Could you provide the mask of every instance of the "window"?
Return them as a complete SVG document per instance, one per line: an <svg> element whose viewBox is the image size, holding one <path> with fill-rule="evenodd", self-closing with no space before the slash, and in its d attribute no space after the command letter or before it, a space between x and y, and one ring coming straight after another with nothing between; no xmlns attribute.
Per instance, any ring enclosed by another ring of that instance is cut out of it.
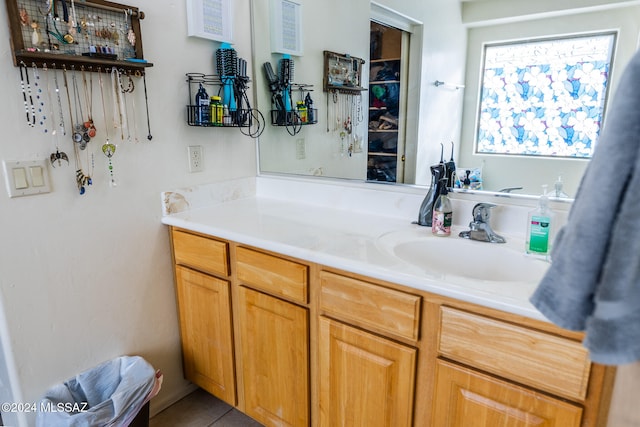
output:
<svg viewBox="0 0 640 427"><path fill-rule="evenodd" d="M575 158L591 158L602 124L615 38L615 32L589 35L511 43L485 45L476 146L476 153Z"/></svg>

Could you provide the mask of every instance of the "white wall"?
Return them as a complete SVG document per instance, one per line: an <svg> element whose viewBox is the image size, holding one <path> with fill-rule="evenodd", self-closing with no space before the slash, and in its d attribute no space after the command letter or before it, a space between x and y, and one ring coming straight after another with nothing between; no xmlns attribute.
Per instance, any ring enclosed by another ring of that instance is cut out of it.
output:
<svg viewBox="0 0 640 427"><path fill-rule="evenodd" d="M111 188L107 185L106 160L100 151L104 129L101 108L93 107L99 135L88 147L95 155L94 183L82 197L77 193L74 164L48 169L54 189L50 194L9 199L4 190L4 175L0 195L0 291L5 303L8 337L4 336L13 351L16 379L13 398L25 402L36 401L49 387L101 362L123 354L140 354L166 375L163 390L152 402L152 411L185 392L188 386L182 375L178 326L167 228L160 224L160 192L168 189L256 175L255 142L234 129L192 128L185 123L185 106L188 100L185 72L214 73L212 56L219 43L187 37L185 1L137 0L130 3L146 13L142 28L145 58L154 64L147 75L152 141L145 140L147 134L142 79L136 80L135 100L138 131L142 140L139 144L119 143L114 161L119 187ZM8 28L0 28L0 94L0 160L26 160L47 158L54 148L52 138L26 124L18 71L12 64ZM240 56L250 61L249 1L235 1L234 46ZM187 168L187 145L203 145L205 172L190 174ZM61 141L61 150L72 156L72 142L68 138ZM4 5L0 9L0 22L8 22ZM96 87L94 103L99 103L99 93Z"/></svg>

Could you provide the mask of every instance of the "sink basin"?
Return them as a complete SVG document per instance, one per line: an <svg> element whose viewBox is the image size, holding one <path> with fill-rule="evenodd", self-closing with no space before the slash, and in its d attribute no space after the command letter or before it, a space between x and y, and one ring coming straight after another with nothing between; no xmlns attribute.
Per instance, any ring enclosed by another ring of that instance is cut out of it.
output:
<svg viewBox="0 0 640 427"><path fill-rule="evenodd" d="M546 261L528 256L523 252L524 242L507 238L507 243L501 244L473 241L457 237L457 232L449 237L436 237L422 229L413 232L393 233L379 238L379 246L401 261L422 269L426 274L445 276L449 278L458 277L480 281L505 282L536 282L540 280L549 266Z"/></svg>

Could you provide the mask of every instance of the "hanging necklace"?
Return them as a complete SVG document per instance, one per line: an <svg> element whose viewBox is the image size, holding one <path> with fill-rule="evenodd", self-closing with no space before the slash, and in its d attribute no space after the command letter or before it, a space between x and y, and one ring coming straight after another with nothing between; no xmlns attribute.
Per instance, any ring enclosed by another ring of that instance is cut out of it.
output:
<svg viewBox="0 0 640 427"><path fill-rule="evenodd" d="M64 64L62 67L62 75L64 78L64 87L67 93L67 102L69 106L69 119L71 123L71 129L73 129L73 133L71 134L71 138L74 144L72 145L80 144L82 141L82 133L78 132L80 130L73 119L73 108L71 105L71 95L69 92L69 80L67 77L67 68Z"/></svg>
<svg viewBox="0 0 640 427"><path fill-rule="evenodd" d="M35 113L35 108L33 100L29 78L28 69L25 63L22 60L19 65L20 74L21 82L21 87L23 95L24 104L27 122L29 126L34 127L36 122ZM27 97L30 99L28 104Z"/></svg>
<svg viewBox="0 0 640 427"><path fill-rule="evenodd" d="M87 135L91 138L95 137L97 131L95 127L92 115L93 89L92 75L90 73L89 84L87 84L87 81L84 67L82 67L82 75L86 106L88 111L87 115L88 119L84 122L84 126L87 130Z"/></svg>
<svg viewBox="0 0 640 427"><path fill-rule="evenodd" d="M70 28L69 30L70 34L74 35L80 32L81 28L78 22L76 12L75 5L75 1L71 0L72 18L72 22L70 22Z"/></svg>
<svg viewBox="0 0 640 427"><path fill-rule="evenodd" d="M134 130L133 141L136 143L140 142L138 136L137 118L136 111L135 96L131 96L132 110L133 117L132 118ZM133 94L134 89L134 85L133 80L130 74L128 74L129 86L126 91ZM125 90L123 88L123 93ZM129 128L130 130L130 125Z"/></svg>
<svg viewBox="0 0 640 427"><path fill-rule="evenodd" d="M150 128L149 107L148 97L147 94L146 73L147 72L143 72L142 77L143 77L144 89L145 100L146 110L146 117L147 121L148 133L147 139L150 141L153 139Z"/></svg>
<svg viewBox="0 0 640 427"><path fill-rule="evenodd" d="M109 139L109 135L107 123L106 111L104 97L104 93L102 76L100 67L98 69L99 82L103 113L105 127L106 141L101 147L103 154L107 157L108 161L108 168L110 176L110 186L115 187L117 184L115 179L112 158L115 153L116 149L116 145L112 144Z"/></svg>
<svg viewBox="0 0 640 427"><path fill-rule="evenodd" d="M84 125L83 118L82 103L80 97L75 70L73 70L72 79L73 83L74 97L74 102L76 118L76 124L75 128L77 132L81 134L81 138L79 142L78 141L81 150L86 149L87 143L91 140L87 132L88 130Z"/></svg>
<svg viewBox="0 0 640 427"><path fill-rule="evenodd" d="M66 92L67 97L69 114L71 127L73 129L72 138L73 143L74 141L74 146L82 141L82 134L77 131L74 120L70 94L68 81L67 74L67 70L65 65L63 65L63 74L64 84Z"/></svg>
<svg viewBox="0 0 640 427"><path fill-rule="evenodd" d="M90 175L86 175L82 169L82 162L80 159L80 145L83 141L83 136L78 130L78 125L74 125L71 103L71 96L69 92L69 83L67 77L67 68L63 66L64 85L67 92L67 100L69 104L69 116L71 120L71 127L75 129L73 133L73 150L75 155L76 171L76 184L81 195L86 191L85 186L93 184L93 182ZM75 70L72 66L73 74L72 78L75 84L76 79ZM74 93L74 100L77 98L76 93ZM77 83L74 87L74 91L77 87Z"/></svg>
<svg viewBox="0 0 640 427"><path fill-rule="evenodd" d="M40 116L39 124L43 129L44 133L47 133L48 131L46 124L46 114L45 109L44 96L42 88L40 84L40 75L37 68L35 62L32 62L32 66L34 77L34 87L36 99L37 107L37 111Z"/></svg>
<svg viewBox="0 0 640 427"><path fill-rule="evenodd" d="M64 121L64 117L61 99L59 85L57 77L57 71L54 62L52 65L55 86L55 90L56 94L59 113L59 121L58 125L61 132L63 136L66 136L66 130Z"/></svg>
<svg viewBox="0 0 640 427"><path fill-rule="evenodd" d="M134 142L136 143L140 142L138 136L137 118L136 111L135 96L131 96L132 102L132 106L133 118L132 118L134 125Z"/></svg>
<svg viewBox="0 0 640 427"><path fill-rule="evenodd" d="M124 103L123 93L121 91L121 84L119 71L114 67L112 67L111 72L112 90L114 95L113 100L113 112L114 128L120 128L121 134L121 140L124 141L124 129L126 126L126 109Z"/></svg>
<svg viewBox="0 0 640 427"><path fill-rule="evenodd" d="M62 160L66 160L68 165L69 163L68 157L65 152L60 152L58 146L59 138L55 123L54 122L53 117L55 117L54 106L52 99L50 84L51 80L50 72L47 67L46 62L43 66L43 70L47 76L47 92L48 102L50 107L51 127L51 134L55 144L56 149L55 153L51 153L50 158L50 162L54 168L56 161L60 167ZM58 104L61 109L60 99L58 95ZM57 89L57 80L56 82L56 91ZM55 69L54 71L54 77L55 75Z"/></svg>
<svg viewBox="0 0 640 427"><path fill-rule="evenodd" d="M128 82L128 86L124 88L123 82L123 78L120 78L119 83L120 85L121 95L123 102L124 107L126 124L127 132L127 140L131 143L131 127L129 123L128 109L127 94L133 93L135 86L132 78L130 73L127 74ZM133 120L135 126L135 101L132 97L133 109ZM136 141L137 143L137 136Z"/></svg>

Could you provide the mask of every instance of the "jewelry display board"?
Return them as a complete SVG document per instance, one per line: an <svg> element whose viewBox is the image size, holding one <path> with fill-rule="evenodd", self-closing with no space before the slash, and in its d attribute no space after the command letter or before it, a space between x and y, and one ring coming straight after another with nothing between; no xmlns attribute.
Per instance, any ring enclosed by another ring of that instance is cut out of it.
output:
<svg viewBox="0 0 640 427"><path fill-rule="evenodd" d="M144 60L140 24L140 20L144 18L144 13L131 6L100 0L77 1L73 0L6 0L8 18L11 36L14 65L18 66L21 62L41 67L47 63L51 65L94 69L100 68L107 70L113 67L138 74L144 73L144 69L154 65Z"/></svg>
<svg viewBox="0 0 640 427"><path fill-rule="evenodd" d="M368 90L361 86L361 71L362 65L366 62L362 59L346 54L340 54L329 51L324 51L324 71L323 88L325 92L354 93Z"/></svg>

